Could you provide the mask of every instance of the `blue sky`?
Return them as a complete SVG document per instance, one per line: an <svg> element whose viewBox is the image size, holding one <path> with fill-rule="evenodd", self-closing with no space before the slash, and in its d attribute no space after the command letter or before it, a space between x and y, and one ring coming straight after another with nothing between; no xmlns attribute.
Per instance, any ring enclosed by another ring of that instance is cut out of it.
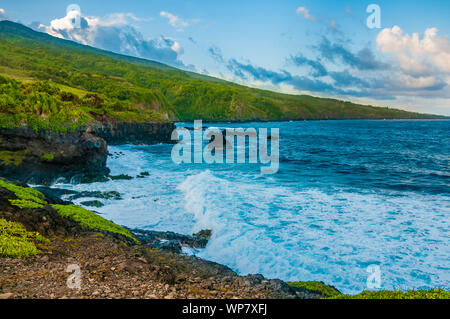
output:
<svg viewBox="0 0 450 319"><path fill-rule="evenodd" d="M117 1L39 1L24 0L20 1L0 1L0 17L19 22L49 34L114 51L156 60L182 68L216 76L247 85L285 92L339 98L358 102L397 107L422 112L450 115L450 25L448 18L450 2L445 0L413 1L334 1L326 0L276 1L230 0L225 2L196 0L186 1L165 0L161 1ZM371 14L366 12L367 5L376 3L381 8L381 28L369 29L365 19ZM72 27L73 16L65 10L72 2L80 6L81 28Z"/></svg>

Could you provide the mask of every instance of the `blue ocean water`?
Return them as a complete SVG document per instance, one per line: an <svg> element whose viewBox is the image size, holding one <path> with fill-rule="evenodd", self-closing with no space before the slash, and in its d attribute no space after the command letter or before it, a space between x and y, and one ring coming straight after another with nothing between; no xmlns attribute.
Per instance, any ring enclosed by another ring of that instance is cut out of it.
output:
<svg viewBox="0 0 450 319"><path fill-rule="evenodd" d="M124 174L135 176L144 171L151 173L148 178L79 185L54 185L79 190L119 191L124 200L104 200L105 206L96 210L105 217L125 226L190 234L205 229L213 229L213 236L206 249L196 252L198 256L227 265L241 274L260 273L267 277L288 280L314 280L332 284L345 293L357 293L366 289L368 265L379 265L381 272L381 288L403 290L440 287L450 289L450 121L307 121L301 122L228 124L213 124L220 127L280 128L280 171L274 175L260 175L260 164L174 164L171 159L172 145L136 146L126 145L109 148L112 155L107 162L113 175Z"/></svg>

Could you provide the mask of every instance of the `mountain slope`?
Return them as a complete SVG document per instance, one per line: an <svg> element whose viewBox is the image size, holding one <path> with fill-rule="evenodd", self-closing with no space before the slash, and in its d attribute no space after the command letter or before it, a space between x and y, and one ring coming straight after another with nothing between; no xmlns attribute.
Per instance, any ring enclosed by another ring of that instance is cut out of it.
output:
<svg viewBox="0 0 450 319"><path fill-rule="evenodd" d="M46 34L34 31L22 25L3 20L0 24L0 74L22 81L36 80L51 81L50 85L75 95L84 102L86 94L97 99L95 107L82 102L76 106L83 109L83 116L120 116L125 119L129 115L134 122L142 111L147 119L160 120L165 119L185 121L200 119L207 121L292 120L329 119L426 119L443 117L408 112L399 110L361 105L337 100L303 96L289 95L251 88L190 72L182 71L160 63L113 53L53 37ZM6 110L12 102L6 105L0 91L0 110ZM57 112L63 112L60 107Z"/></svg>

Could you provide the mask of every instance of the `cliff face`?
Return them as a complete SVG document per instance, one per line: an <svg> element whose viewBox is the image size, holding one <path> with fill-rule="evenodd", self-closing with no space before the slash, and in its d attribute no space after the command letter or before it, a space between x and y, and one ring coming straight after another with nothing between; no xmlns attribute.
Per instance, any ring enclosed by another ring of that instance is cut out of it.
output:
<svg viewBox="0 0 450 319"><path fill-rule="evenodd" d="M105 141L97 136L82 129L69 133L63 134L46 131L35 132L29 127L0 130L0 176L28 183L41 184L48 184L60 177L69 179L78 176L94 176L102 174L110 173L106 166L107 152L107 145Z"/></svg>
<svg viewBox="0 0 450 319"><path fill-rule="evenodd" d="M0 129L0 176L17 181L34 184L50 184L59 178L72 179L92 178L106 175L110 172L106 165L108 152L107 145L132 144L151 144L169 142L174 127L173 123L149 123L97 122L89 126L77 129L75 132L59 133L48 131L35 131L28 127L9 129Z"/></svg>

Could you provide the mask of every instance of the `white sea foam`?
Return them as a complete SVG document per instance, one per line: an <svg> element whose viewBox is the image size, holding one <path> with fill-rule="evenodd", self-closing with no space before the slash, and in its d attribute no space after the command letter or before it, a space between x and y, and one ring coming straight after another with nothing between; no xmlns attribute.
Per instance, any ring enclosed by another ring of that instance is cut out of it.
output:
<svg viewBox="0 0 450 319"><path fill-rule="evenodd" d="M124 200L102 200L106 206L96 210L108 218L122 225L191 234L203 229L213 229L213 235L206 249L196 252L201 257L227 265L242 274L261 273L266 277L288 280L317 280L332 284L347 293L355 293L366 289L367 265L376 264L381 267L383 289L406 289L439 287L450 288L449 241L450 237L449 228L450 201L448 196L440 195L372 193L358 193L344 189L326 191L321 189L280 186L268 179L250 174L245 175L232 171L211 171L204 168L175 169L169 161L156 152L148 152L148 148L122 146L111 148L111 152L122 151L125 156L110 160L109 165L113 174L128 174L134 176L143 171L151 172L149 178L70 186L77 190L119 191Z"/></svg>

